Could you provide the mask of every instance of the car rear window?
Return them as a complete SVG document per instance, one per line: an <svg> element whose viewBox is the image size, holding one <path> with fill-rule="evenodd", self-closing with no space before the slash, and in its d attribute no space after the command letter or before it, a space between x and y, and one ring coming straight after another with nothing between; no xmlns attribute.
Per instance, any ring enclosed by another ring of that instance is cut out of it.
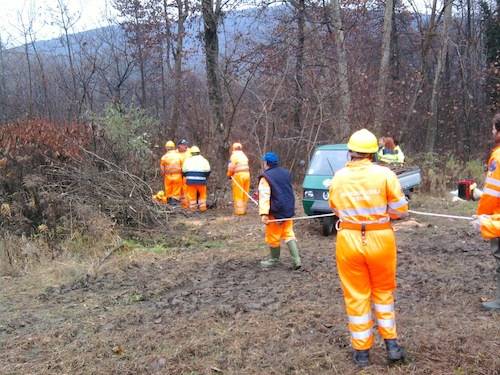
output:
<svg viewBox="0 0 500 375"><path fill-rule="evenodd" d="M344 167L348 159L348 150L317 150L314 154L311 160L310 165L306 174L313 175L333 176L334 172Z"/></svg>

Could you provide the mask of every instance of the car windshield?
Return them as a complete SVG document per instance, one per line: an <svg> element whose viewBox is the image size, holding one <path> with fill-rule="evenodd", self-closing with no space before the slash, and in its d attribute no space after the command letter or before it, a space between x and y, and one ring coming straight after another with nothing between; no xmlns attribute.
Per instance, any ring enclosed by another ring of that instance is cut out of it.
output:
<svg viewBox="0 0 500 375"><path fill-rule="evenodd" d="M307 172L307 174L312 175L333 176L334 172L344 167L348 159L348 150L317 150L314 154Z"/></svg>

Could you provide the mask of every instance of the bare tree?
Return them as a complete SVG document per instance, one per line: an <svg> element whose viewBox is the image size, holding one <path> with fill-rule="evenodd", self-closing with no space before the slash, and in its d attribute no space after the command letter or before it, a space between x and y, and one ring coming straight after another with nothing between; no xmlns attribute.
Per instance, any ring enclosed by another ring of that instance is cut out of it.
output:
<svg viewBox="0 0 500 375"><path fill-rule="evenodd" d="M333 28L333 34L335 38L335 46L337 54L337 78L339 90L340 111L339 120L341 130L341 137L345 140L351 131L351 127L349 119L349 115L351 110L351 94L349 84L347 54L346 54L344 33L341 9L339 0L331 0L330 4Z"/></svg>
<svg viewBox="0 0 500 375"><path fill-rule="evenodd" d="M386 89L387 89L390 72L391 44L391 36L393 28L394 10L394 0L386 0L385 5L383 30L381 52L381 58L378 83L377 88L377 92L375 114L375 128L380 130L384 115L384 110L386 99Z"/></svg>
<svg viewBox="0 0 500 375"><path fill-rule="evenodd" d="M212 114L212 123L215 128L215 133L218 146L218 153L221 158L227 156L228 145L224 144L226 132L224 120L224 104L221 85L219 61L219 48L218 27L222 14L221 0L206 0L202 0L202 13L204 24L203 38L204 42L208 92L208 96Z"/></svg>
<svg viewBox="0 0 500 375"><path fill-rule="evenodd" d="M445 0L444 7L444 15L443 26L441 34L441 44L437 60L437 65L433 82L430 104L430 109L431 115L427 126L426 133L425 148L427 152L433 152L435 146L437 135L439 116L438 103L440 86L446 58L448 53L449 39L449 28L452 18L452 14L453 0Z"/></svg>

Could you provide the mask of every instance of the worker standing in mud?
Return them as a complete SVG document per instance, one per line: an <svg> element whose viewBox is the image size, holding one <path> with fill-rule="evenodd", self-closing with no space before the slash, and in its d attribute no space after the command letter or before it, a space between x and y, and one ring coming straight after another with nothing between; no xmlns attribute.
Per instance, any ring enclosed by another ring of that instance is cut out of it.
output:
<svg viewBox="0 0 500 375"><path fill-rule="evenodd" d="M404 349L397 343L397 337L393 293L396 287L396 271L397 253L395 237L390 221L408 215L408 205L396 175L389 168L371 163L378 150L377 138L365 128L352 134L348 142L350 161L334 175L329 192L329 204L339 218L340 224L336 241L336 256L337 268L343 291L346 311L348 316L351 341L354 351L353 359L357 366L363 367L369 365L369 351L373 344L373 325L371 303L373 302L379 334L384 338L389 361L394 362L405 359Z"/></svg>
<svg viewBox="0 0 500 375"><path fill-rule="evenodd" d="M177 144L177 150L180 157L182 167L186 159L190 157L191 155L190 151L188 147L189 144L187 140L183 139L181 139ZM181 199L182 207L184 208L188 208L189 204L188 205L187 192L187 187L185 178L183 178L181 193Z"/></svg>
<svg viewBox="0 0 500 375"><path fill-rule="evenodd" d="M234 215L245 215L248 202L248 196L250 189L250 176L248 158L242 150L242 146L241 143L234 143L232 146L232 151L229 164L228 163L227 175L232 181L232 188L234 211Z"/></svg>
<svg viewBox="0 0 500 375"><path fill-rule="evenodd" d="M164 195L167 203L174 204L178 202L181 198L183 181L182 174L182 163L180 155L176 150L175 143L171 140L164 144L167 152L161 157L160 164L161 172L164 178Z"/></svg>
<svg viewBox="0 0 500 375"><path fill-rule="evenodd" d="M259 180L259 213L262 223L266 224L265 233L265 240L270 248L270 254L268 259L261 261L261 266L265 268L272 267L278 264L280 259L280 246L281 240L285 241L292 257L293 269L297 270L301 268L301 261L298 248L297 243L293 229L293 220L289 220L278 222L270 222L270 220L279 219L289 219L293 217L295 213L295 199L291 179L291 175L289 171L279 166L279 157L273 152L267 152L262 158L264 165L264 171Z"/></svg>
<svg viewBox="0 0 500 375"><path fill-rule="evenodd" d="M186 195L190 211L195 211L199 208L201 212L207 211L207 180L211 171L209 162L200 154L200 150L197 146L193 146L190 150L191 156L185 160L182 168L186 183Z"/></svg>
<svg viewBox="0 0 500 375"><path fill-rule="evenodd" d="M496 261L496 296L494 300L482 303L483 309L500 311L500 112L494 116L492 123L492 132L495 143L495 145L489 157L487 174L483 190L479 202L477 210L478 219L473 222L473 225L480 230L484 238L490 240L492 253Z"/></svg>

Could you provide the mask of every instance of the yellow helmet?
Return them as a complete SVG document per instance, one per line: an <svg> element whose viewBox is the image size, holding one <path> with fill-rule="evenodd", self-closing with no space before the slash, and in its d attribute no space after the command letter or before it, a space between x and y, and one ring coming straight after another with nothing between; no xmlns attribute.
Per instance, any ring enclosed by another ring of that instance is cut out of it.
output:
<svg viewBox="0 0 500 375"><path fill-rule="evenodd" d="M361 129L361 130L354 132L349 139L347 146L350 151L370 154L378 152L378 141L375 135L366 129Z"/></svg>
<svg viewBox="0 0 500 375"><path fill-rule="evenodd" d="M234 143L233 142L232 148L233 152L235 150L242 150L242 144L238 142Z"/></svg>
<svg viewBox="0 0 500 375"><path fill-rule="evenodd" d="M196 146L193 146L189 149L191 153L200 153L200 149Z"/></svg>
<svg viewBox="0 0 500 375"><path fill-rule="evenodd" d="M174 142L170 140L166 142L165 147L166 148L174 148L176 147Z"/></svg>

